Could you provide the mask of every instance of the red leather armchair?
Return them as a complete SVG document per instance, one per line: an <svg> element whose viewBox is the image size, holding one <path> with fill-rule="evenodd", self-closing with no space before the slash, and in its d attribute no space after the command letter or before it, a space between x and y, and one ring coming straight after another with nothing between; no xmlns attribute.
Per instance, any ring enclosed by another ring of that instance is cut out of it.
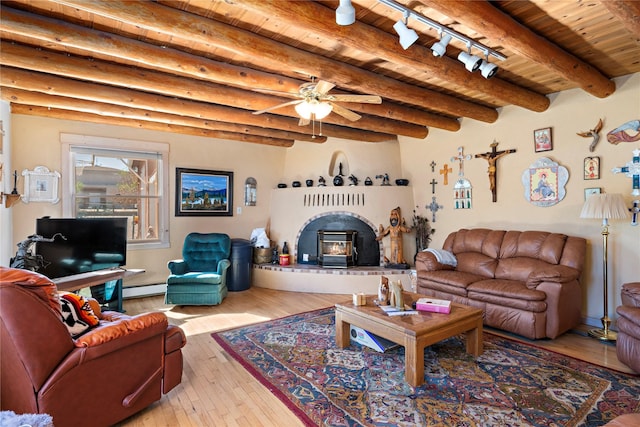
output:
<svg viewBox="0 0 640 427"><path fill-rule="evenodd" d="M183 364L181 348L186 344L185 335L180 328L168 324L166 316L159 312L131 316L109 311L100 314L97 304L92 305L100 319L100 324L76 339L72 339L66 327L61 321L60 306L56 287L48 278L34 272L0 267L0 404L2 410L11 410L17 413L46 413L52 416L55 427L86 425L110 426L143 409L160 398L181 382Z"/></svg>

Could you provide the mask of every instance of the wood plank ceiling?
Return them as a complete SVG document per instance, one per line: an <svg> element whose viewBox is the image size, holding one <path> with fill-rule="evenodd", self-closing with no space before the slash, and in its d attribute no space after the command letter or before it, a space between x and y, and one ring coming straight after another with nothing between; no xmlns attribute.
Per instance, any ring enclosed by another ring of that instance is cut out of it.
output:
<svg viewBox="0 0 640 427"><path fill-rule="evenodd" d="M435 30L412 18L406 24L420 34L417 43L403 51L392 25L404 15L375 0L351 0L356 12L356 23L341 27L334 22L338 1L231 0L98 1L94 0L6 0L1 3L0 48L1 98L10 102L14 113L95 122L287 147L298 141L320 143L328 136L353 140L374 142L396 139L398 134L425 139L430 127L456 132L466 119L493 123L500 119L500 106L513 105L536 112L548 110L552 93L577 87L600 99L611 95L616 89L611 78L640 72L640 1L590 1L572 0L496 1L396 0L403 5L504 55L507 60L490 59L500 67L497 76L490 79L468 72L456 58L467 46L454 38L443 57L435 57L429 47L440 38ZM352 122L333 112L324 119L301 127L293 106L254 116L253 112L295 99L272 92L297 93L299 86L315 77L337 85L330 93L372 94L382 96L382 104L340 103L363 117Z"/></svg>

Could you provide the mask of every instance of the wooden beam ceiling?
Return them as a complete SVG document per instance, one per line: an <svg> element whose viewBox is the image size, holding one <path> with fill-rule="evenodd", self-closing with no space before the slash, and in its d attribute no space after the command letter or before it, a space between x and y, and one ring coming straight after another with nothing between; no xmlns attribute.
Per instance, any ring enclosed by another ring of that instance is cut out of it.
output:
<svg viewBox="0 0 640 427"><path fill-rule="evenodd" d="M577 87L597 97L607 97L616 90L611 77L640 70L640 2L634 0L579 2L511 1L395 0L507 56L506 61L495 61L501 70L492 80L467 71L456 58L465 45L454 39L443 57L435 57L429 47L439 38L434 29L413 20L408 24L419 33L419 41L404 51L391 27L403 15L374 0L352 0L357 13L356 23L344 27L335 24L336 0L295 1L279 0L212 1L208 0L104 1L94 0L4 0L0 6L0 56L2 97L14 105L14 112L181 133L287 147L296 141L322 143L328 137L367 142L393 141L399 135L425 139L431 127L456 132L466 118L491 124L499 119L499 106L514 105L537 113L549 109L551 92ZM299 116L291 105L258 115L252 113L299 98L299 87L314 77L336 84L330 94L369 94L382 96L382 104L337 103L363 116L355 122L333 113L322 120L322 126L300 126Z"/></svg>

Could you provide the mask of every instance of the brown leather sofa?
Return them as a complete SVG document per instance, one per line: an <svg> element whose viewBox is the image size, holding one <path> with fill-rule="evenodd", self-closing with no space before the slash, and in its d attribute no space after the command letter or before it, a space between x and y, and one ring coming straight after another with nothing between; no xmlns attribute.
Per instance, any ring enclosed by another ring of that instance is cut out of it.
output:
<svg viewBox="0 0 640 427"><path fill-rule="evenodd" d="M616 311L618 315L617 323L618 333L618 338L616 344L616 350L618 359L636 372L640 373L640 282L624 284L621 291L621 295L622 305L618 307Z"/></svg>
<svg viewBox="0 0 640 427"><path fill-rule="evenodd" d="M416 255L417 289L419 293L484 309L485 313L484 321L486 325L518 334L531 339L554 338L579 324L581 319L582 294L579 280L585 260L586 239L541 231L509 231L478 228L474 229L461 229L450 234L443 244L443 250L453 253L457 262L456 266L441 263L432 252L421 252Z"/></svg>
<svg viewBox="0 0 640 427"><path fill-rule="evenodd" d="M101 313L97 304L91 305L100 320L99 324L74 340L61 319L61 309L56 286L45 276L29 271L0 267L0 377L1 409L22 413L44 413L52 415L55 427L87 425L96 426L110 426L141 410L160 398L181 382L183 364L181 348L187 343L181 328L169 325L166 316L159 312L131 316L109 311Z"/></svg>

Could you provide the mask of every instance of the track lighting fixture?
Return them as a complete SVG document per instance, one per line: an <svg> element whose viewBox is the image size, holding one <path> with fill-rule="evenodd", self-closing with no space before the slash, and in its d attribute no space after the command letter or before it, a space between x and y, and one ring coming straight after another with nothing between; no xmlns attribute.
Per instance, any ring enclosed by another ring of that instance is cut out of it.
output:
<svg viewBox="0 0 640 427"><path fill-rule="evenodd" d="M406 25L408 18L412 18L436 30L440 35L441 39L431 47L434 56L444 56L448 44L454 38L464 43L467 47L467 52L462 52L458 55L458 59L463 62L467 70L472 71L476 71L483 63L482 75L487 79L496 74L498 67L494 64L489 63L488 58L492 56L500 60L508 59L505 56L498 52L454 30L428 18L392 0L377 0L379 2L390 8L403 13L405 21L398 21L393 27L400 36L400 42L405 50L418 39L416 31L407 28ZM484 61L478 56L472 55L471 51L472 47L484 53L486 60Z"/></svg>
<svg viewBox="0 0 640 427"><path fill-rule="evenodd" d="M340 0L340 4L336 11L336 24L343 26L347 26L353 24L355 21L355 9L351 3L351 0Z"/></svg>
<svg viewBox="0 0 640 427"><path fill-rule="evenodd" d="M482 60L482 62L480 66L481 75L486 79L490 79L492 77L497 73L498 69L497 65L496 65L492 63L488 62L488 57L486 60Z"/></svg>
<svg viewBox="0 0 640 427"><path fill-rule="evenodd" d="M469 45L469 52L462 51L458 56L458 60L462 62L465 66L468 71L473 72L479 69L479 68L482 63L482 59L479 57L471 54L470 47Z"/></svg>
<svg viewBox="0 0 640 427"><path fill-rule="evenodd" d="M443 56L446 52L447 45L448 45L451 40L452 36L447 33L441 33L441 38L439 42L434 43L434 44L431 48L432 51L434 56L439 57Z"/></svg>
<svg viewBox="0 0 640 427"><path fill-rule="evenodd" d="M399 37L399 42L404 50L408 49L411 45L417 41L419 37L415 30L408 28L406 25L408 21L409 14L408 11L405 15L404 22L401 20L397 21L393 26L394 30L398 33Z"/></svg>

